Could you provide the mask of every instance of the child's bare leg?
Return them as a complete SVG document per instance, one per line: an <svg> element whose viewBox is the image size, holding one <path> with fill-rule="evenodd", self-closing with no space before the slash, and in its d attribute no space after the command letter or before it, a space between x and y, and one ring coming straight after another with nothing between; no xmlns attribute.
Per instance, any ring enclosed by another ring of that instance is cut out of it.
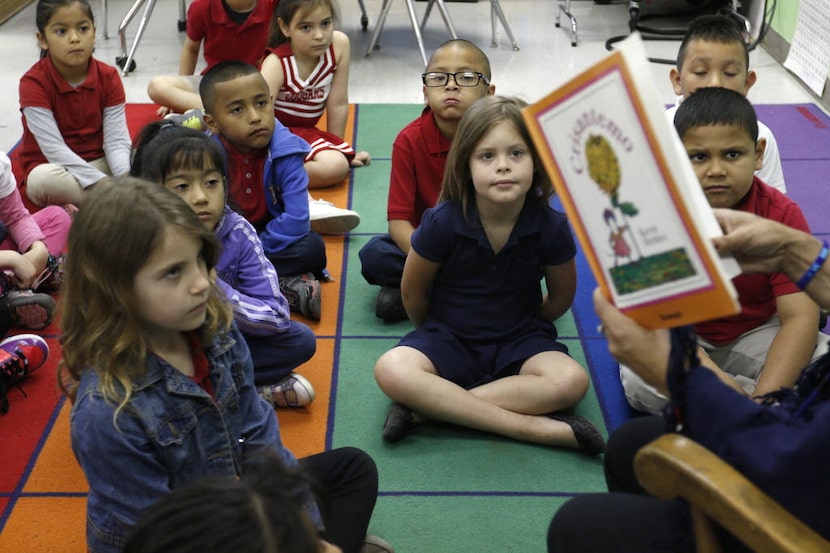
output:
<svg viewBox="0 0 830 553"><path fill-rule="evenodd" d="M342 183L349 173L350 165L346 157L338 151L334 150L323 150L316 155L313 160L307 161L304 165L308 175L308 184L309 188L319 188L332 186Z"/></svg>
<svg viewBox="0 0 830 553"><path fill-rule="evenodd" d="M159 110L159 115L167 115L162 110L169 111L164 108L167 108L176 113L183 113L190 109L203 109L201 98L197 91L195 91L189 80L179 76L170 76L165 75L152 78L148 86L148 94L151 100L163 107Z"/></svg>
<svg viewBox="0 0 830 553"><path fill-rule="evenodd" d="M469 390L475 396L513 412L531 415L541 415L563 410L573 406L581 400L587 392L590 381L585 370L572 358L561 352L550 351L540 353L526 360L521 369L519 374L499 379Z"/></svg>
<svg viewBox="0 0 830 553"><path fill-rule="evenodd" d="M524 414L504 408L490 399L512 405L522 403L517 398L518 392L538 385L540 376L533 374L525 375L521 380L517 378L502 389L493 388L477 392L469 391L437 375L435 368L425 355L411 347L399 346L385 353L375 365L375 377L382 390L395 401L404 405L423 418L438 420L506 436L514 439L547 445L573 447L578 446L573 430L568 424L543 416L544 409L553 408L570 400L554 398L543 399L540 394L534 394L533 404L540 414Z"/></svg>

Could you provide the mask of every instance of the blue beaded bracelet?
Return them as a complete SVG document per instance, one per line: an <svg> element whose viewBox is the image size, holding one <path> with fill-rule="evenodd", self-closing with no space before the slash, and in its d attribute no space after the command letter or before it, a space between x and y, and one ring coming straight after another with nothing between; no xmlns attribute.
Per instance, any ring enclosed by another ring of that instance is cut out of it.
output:
<svg viewBox="0 0 830 553"><path fill-rule="evenodd" d="M799 289L803 290L811 281L821 268L827 259L830 252L830 247L826 238L823 242L822 248L815 260L800 279L796 283Z"/></svg>

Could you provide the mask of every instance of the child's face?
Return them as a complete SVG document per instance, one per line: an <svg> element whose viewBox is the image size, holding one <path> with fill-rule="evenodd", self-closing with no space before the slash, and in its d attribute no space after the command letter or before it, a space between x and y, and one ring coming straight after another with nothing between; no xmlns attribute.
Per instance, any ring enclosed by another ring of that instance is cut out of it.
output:
<svg viewBox="0 0 830 553"><path fill-rule="evenodd" d="M479 99L485 96L494 94L496 86L485 84L483 78L475 87L459 87L454 78L450 77L444 86L431 87L423 86L423 91L426 103L431 109L435 117L440 120L451 120L458 121L472 104ZM443 47L436 51L424 73L434 72L453 73L465 71L478 72L483 73L486 68L482 66L478 53L460 44L454 43Z"/></svg>
<svg viewBox="0 0 830 553"><path fill-rule="evenodd" d="M77 2L56 9L44 29L44 33L36 33L40 48L46 50L58 69L62 74L77 69L85 70L93 52L95 41L95 27L87 12L81 4Z"/></svg>
<svg viewBox="0 0 830 553"><path fill-rule="evenodd" d="M292 52L298 57L305 57L315 60L324 55L332 40L334 28L333 18L330 9L325 6L319 6L308 12L297 11L291 21L287 25L282 19L278 19L278 23L283 34L290 39Z"/></svg>
<svg viewBox="0 0 830 553"><path fill-rule="evenodd" d="M497 124L482 138L473 150L469 163L471 175L476 195L476 202L481 207L483 203L502 204L509 204L523 201L533 182L534 166L532 155L529 145L525 142L512 123L506 121Z"/></svg>
<svg viewBox="0 0 830 553"><path fill-rule="evenodd" d="M267 85L261 74L257 72L216 84L214 104L204 118L210 130L215 134L221 134L235 147L244 154L266 147L269 143L275 127L275 120L273 105Z"/></svg>
<svg viewBox="0 0 830 553"><path fill-rule="evenodd" d="M691 128L684 133L682 141L703 190L711 206L719 208L732 208L737 206L750 190L754 177L754 172L761 168L765 141L760 139L756 144L740 125L708 125Z"/></svg>
<svg viewBox="0 0 830 553"><path fill-rule="evenodd" d="M756 75L754 71L749 71L745 61L744 47L739 43L735 42L728 43L699 40L693 40L688 44L685 59L679 71L675 68L671 68L670 75L675 94L685 98L700 88L711 87L721 87L736 91L745 96L756 81Z"/></svg>
<svg viewBox="0 0 830 553"><path fill-rule="evenodd" d="M225 190L223 177L221 171L213 167L206 159L202 167L178 168L172 171L165 177L163 185L186 201L209 231L213 231L221 218L225 203Z"/></svg>
<svg viewBox="0 0 830 553"><path fill-rule="evenodd" d="M204 323L206 315L206 304L210 291L209 275L202 254L202 244L196 237L185 236L175 231L168 231L160 246L134 276L134 291L138 314L142 321L152 349L154 344L165 344L173 332L191 331L198 328Z"/></svg>

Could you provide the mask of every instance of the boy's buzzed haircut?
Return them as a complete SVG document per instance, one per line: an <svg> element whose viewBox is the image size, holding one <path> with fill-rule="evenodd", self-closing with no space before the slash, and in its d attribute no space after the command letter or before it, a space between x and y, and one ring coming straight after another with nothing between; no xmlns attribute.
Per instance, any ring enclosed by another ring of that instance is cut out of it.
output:
<svg viewBox="0 0 830 553"><path fill-rule="evenodd" d="M749 67L749 53L747 44L736 21L726 15L704 15L696 18L690 23L683 38L677 54L676 67L678 71L682 68L690 41L698 40L728 44L736 42L743 46L745 57L745 64L747 71Z"/></svg>
<svg viewBox="0 0 830 553"><path fill-rule="evenodd" d="M199 89L199 93L206 113L210 114L214 108L216 84L231 80L259 72L254 66L244 62L231 60L218 63L205 73L200 82Z"/></svg>
<svg viewBox="0 0 830 553"><path fill-rule="evenodd" d="M441 44L432 54L427 65L427 71L433 62L436 53L446 47L453 45L457 45L470 50L477 54L481 67L481 72L486 77L488 81L491 79L491 69L489 59L483 51L471 41L464 39L450 39Z"/></svg>
<svg viewBox="0 0 830 553"><path fill-rule="evenodd" d="M718 87L709 87L698 90L680 103L674 118L674 125L681 139L688 130L704 126L715 126L736 125L745 130L754 143L758 140L758 129L757 116L751 103L740 93L729 89Z"/></svg>

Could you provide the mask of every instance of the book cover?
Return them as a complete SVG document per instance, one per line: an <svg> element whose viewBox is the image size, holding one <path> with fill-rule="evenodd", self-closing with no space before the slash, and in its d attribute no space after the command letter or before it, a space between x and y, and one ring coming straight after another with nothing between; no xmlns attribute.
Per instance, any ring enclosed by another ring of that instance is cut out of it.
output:
<svg viewBox="0 0 830 553"><path fill-rule="evenodd" d="M722 234L682 145L659 100L641 38L635 33L620 43L618 49L541 100L525 108L524 117L543 162L602 291L621 310L647 328L673 327L733 315L741 310L731 279L741 271L733 258L720 258L711 243L711 237Z"/></svg>

